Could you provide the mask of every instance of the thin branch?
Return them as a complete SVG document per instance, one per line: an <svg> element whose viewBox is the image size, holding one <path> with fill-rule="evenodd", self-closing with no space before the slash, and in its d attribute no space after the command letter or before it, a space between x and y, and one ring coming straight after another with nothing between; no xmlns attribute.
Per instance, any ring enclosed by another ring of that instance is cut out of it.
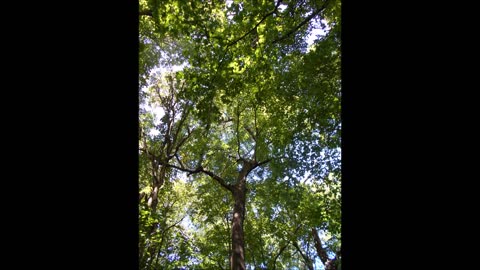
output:
<svg viewBox="0 0 480 270"><path fill-rule="evenodd" d="M237 163L241 161L241 159L238 159L238 158L234 156L229 154L228 157L229 158L233 160Z"/></svg>
<svg viewBox="0 0 480 270"><path fill-rule="evenodd" d="M249 154L252 150L254 151L253 154L253 159L256 163L257 159L257 139L255 135L249 127L244 127L245 129L252 138L254 141L254 146L249 152Z"/></svg>
<svg viewBox="0 0 480 270"><path fill-rule="evenodd" d="M256 30L259 25L268 17L274 14L277 10L282 1L283 0L278 0L274 9L274 10L264 15L262 19L251 29L239 38L231 42L227 45L227 48L235 44L244 38L255 30Z"/></svg>
<svg viewBox="0 0 480 270"><path fill-rule="evenodd" d="M254 138L255 142L254 160L256 163L257 159L257 148L258 150L257 144L258 146L257 136L259 135L257 123L257 108L255 105L254 114L254 120L255 136Z"/></svg>
<svg viewBox="0 0 480 270"><path fill-rule="evenodd" d="M177 153L176 152L175 157L176 159L179 163L181 167L181 168L185 168L185 167L181 161Z"/></svg>
<svg viewBox="0 0 480 270"><path fill-rule="evenodd" d="M287 242L280 250L278 254L275 257L273 263L273 270L277 269L276 268L276 261L281 254L290 243L291 242Z"/></svg>
<svg viewBox="0 0 480 270"><path fill-rule="evenodd" d="M183 219L188 215L183 216L179 221L178 221L164 229L162 234L163 234L167 231L173 227L174 227L183 221Z"/></svg>
<svg viewBox="0 0 480 270"><path fill-rule="evenodd" d="M304 259L305 263L309 269L309 270L313 270L313 266L311 261L306 254L303 253L300 248L296 242L294 242L292 243L294 247L295 247L302 257Z"/></svg>
<svg viewBox="0 0 480 270"><path fill-rule="evenodd" d="M237 119L236 131L237 145L237 150L238 158L241 159L242 159L241 155L240 154L240 139L239 132L240 116L240 111L238 105L237 108L237 113L236 111Z"/></svg>
<svg viewBox="0 0 480 270"><path fill-rule="evenodd" d="M232 191L232 187L231 185L226 183L225 180L217 175L210 171L206 170L201 166L195 169L191 169L179 167L175 165L160 161L159 163L164 166L174 168L181 171L189 173L188 174L188 176L193 175L191 174L203 173L209 176L218 182L221 186L230 191Z"/></svg>
<svg viewBox="0 0 480 270"><path fill-rule="evenodd" d="M254 269L259 269L255 266L257 265L255 258L255 256L252 256L252 258ZM249 253L253 253L254 251L250 248L248 246L247 250L248 248Z"/></svg>
<svg viewBox="0 0 480 270"><path fill-rule="evenodd" d="M221 119L221 121L219 121L223 124L226 124L233 121L235 119L231 118L227 118L229 119Z"/></svg>
<svg viewBox="0 0 480 270"><path fill-rule="evenodd" d="M140 191L139 197L139 201L140 203L142 199L145 198L146 194L147 193L141 192Z"/></svg>
<svg viewBox="0 0 480 270"><path fill-rule="evenodd" d="M287 241L287 243L280 249L279 253L275 256L273 265L273 269L277 268L276 267L276 261L283 251L291 242L294 243L291 241ZM301 227L301 224L299 224L295 230L293 234L295 235Z"/></svg>
<svg viewBox="0 0 480 270"><path fill-rule="evenodd" d="M262 165L267 163L271 161L273 159L268 159L266 160L265 160L261 162L260 162L256 165L261 166L262 166Z"/></svg>
<svg viewBox="0 0 480 270"><path fill-rule="evenodd" d="M206 170L202 169L202 172L208 175L218 182L221 185L226 189L233 192L233 190L232 186L226 183L223 179L211 172Z"/></svg>
<svg viewBox="0 0 480 270"><path fill-rule="evenodd" d="M153 17L153 14L151 10L141 10L140 12L139 10L139 15L142 16L148 16Z"/></svg>
<svg viewBox="0 0 480 270"><path fill-rule="evenodd" d="M218 63L218 64L214 78L216 78L218 74L218 72L222 66L224 62L225 57L227 54L229 47L234 45L241 40L258 28L258 27L267 17L272 15L273 14L277 11L279 6L282 2L282 0L278 0L274 9L274 10L268 13L251 29L239 38L227 44L225 48L224 52ZM214 80L213 78L212 81Z"/></svg>
<svg viewBox="0 0 480 270"><path fill-rule="evenodd" d="M229 169L230 169L231 166L236 164L235 159L236 158L230 155L228 155L228 158L231 158L226 160L230 161L229 165L225 166L224 167L224 168L220 174L222 175ZM233 159L234 160L233 162L231 159Z"/></svg>
<svg viewBox="0 0 480 270"><path fill-rule="evenodd" d="M256 137L255 135L249 127L244 127L244 128L249 134L256 143L256 140L257 142Z"/></svg>
<svg viewBox="0 0 480 270"><path fill-rule="evenodd" d="M143 148L139 148L139 150L145 153L146 153L148 158L159 158L148 150L149 149Z"/></svg>
<svg viewBox="0 0 480 270"><path fill-rule="evenodd" d="M168 210L167 213L168 214L175 204L177 201L178 203L178 198L175 198L170 205L169 203L168 205L168 202L166 207L164 203L164 205L167 210Z"/></svg>
<svg viewBox="0 0 480 270"><path fill-rule="evenodd" d="M243 147L245 154L245 156L250 156L250 154L253 150L254 152L255 147L254 146L250 149L246 149L248 148L245 146ZM255 159L252 161L255 162ZM255 153L254 154L255 156Z"/></svg>
<svg viewBox="0 0 480 270"><path fill-rule="evenodd" d="M294 33L300 28L307 23L317 15L325 9L328 2L328 1L329 0L325 1L322 7L314 12L306 18L298 25L292 29L284 35L276 39L271 43L273 44L279 42L287 38Z"/></svg>
<svg viewBox="0 0 480 270"><path fill-rule="evenodd" d="M182 139L179 143L175 148L175 153L173 154L177 154L177 153L179 149L186 141L188 139L195 129L191 131L189 129L187 132L187 136L183 138Z"/></svg>

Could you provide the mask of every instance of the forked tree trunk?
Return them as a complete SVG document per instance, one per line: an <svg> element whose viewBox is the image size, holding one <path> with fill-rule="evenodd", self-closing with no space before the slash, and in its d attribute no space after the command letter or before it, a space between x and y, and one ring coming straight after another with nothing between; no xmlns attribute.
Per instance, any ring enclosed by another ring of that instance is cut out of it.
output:
<svg viewBox="0 0 480 270"><path fill-rule="evenodd" d="M231 189L234 199L234 206L232 226L232 253L230 263L231 265L230 270L245 270L245 257L244 238L243 223L245 218L246 202L246 182L248 173L259 165L256 161L245 161L242 168L238 175L237 182Z"/></svg>
<svg viewBox="0 0 480 270"><path fill-rule="evenodd" d="M244 238L243 223L245 218L246 206L246 192L247 194L246 183L247 177L250 172L257 167L270 161L270 159L268 159L259 163L255 160L247 160L243 159L243 165L241 170L239 173L236 184L226 188L232 192L234 200L234 208L232 222L232 253L230 261L230 270L245 270L245 257ZM224 181L222 179L223 185L225 185Z"/></svg>

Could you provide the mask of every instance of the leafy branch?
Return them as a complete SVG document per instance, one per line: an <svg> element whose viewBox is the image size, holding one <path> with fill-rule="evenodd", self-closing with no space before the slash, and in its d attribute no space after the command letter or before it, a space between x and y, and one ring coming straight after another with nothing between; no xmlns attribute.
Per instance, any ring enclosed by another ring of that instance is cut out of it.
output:
<svg viewBox="0 0 480 270"><path fill-rule="evenodd" d="M227 48L234 45L235 44L257 29L260 24L268 17L276 13L280 4L282 3L282 0L278 0L275 6L274 10L264 15L262 19L251 29L243 35L235 40L231 42L227 45Z"/></svg>
<svg viewBox="0 0 480 270"><path fill-rule="evenodd" d="M325 1L321 8L320 8L312 13L312 14L305 18L302 22L282 36L272 41L272 44L279 42L287 38L293 34L299 29L306 24L321 12L325 9L329 1L327 1L329 0Z"/></svg>

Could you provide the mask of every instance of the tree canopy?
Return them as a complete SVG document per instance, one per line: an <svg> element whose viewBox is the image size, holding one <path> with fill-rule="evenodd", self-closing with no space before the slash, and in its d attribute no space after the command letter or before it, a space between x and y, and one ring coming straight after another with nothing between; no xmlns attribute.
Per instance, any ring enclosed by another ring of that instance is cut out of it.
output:
<svg viewBox="0 0 480 270"><path fill-rule="evenodd" d="M140 232L140 269L341 269L341 89L340 58L341 4L339 0L313 1L236 1L208 1L140 0L139 20L140 110L139 150L140 160L139 182ZM320 30L325 34L312 38L312 33Z"/></svg>

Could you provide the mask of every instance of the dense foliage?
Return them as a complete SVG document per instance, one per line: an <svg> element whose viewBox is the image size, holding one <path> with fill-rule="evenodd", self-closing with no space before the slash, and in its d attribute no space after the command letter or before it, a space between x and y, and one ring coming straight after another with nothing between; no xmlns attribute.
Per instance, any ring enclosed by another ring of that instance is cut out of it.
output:
<svg viewBox="0 0 480 270"><path fill-rule="evenodd" d="M140 217L140 269L341 269L341 168L340 145L341 132L340 111L341 88L340 67L340 36L341 24L339 0L267 1L232 1L140 0L139 58L140 102L140 193L139 197ZM310 38L314 29L323 29L324 35Z"/></svg>

